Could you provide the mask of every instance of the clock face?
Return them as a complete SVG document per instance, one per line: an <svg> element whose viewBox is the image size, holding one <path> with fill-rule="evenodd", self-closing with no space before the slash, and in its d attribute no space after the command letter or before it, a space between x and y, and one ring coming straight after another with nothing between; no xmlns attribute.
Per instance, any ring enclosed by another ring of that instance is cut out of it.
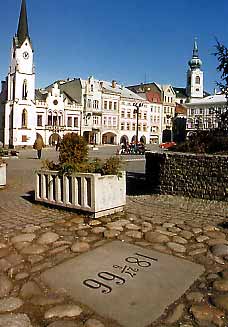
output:
<svg viewBox="0 0 228 327"><path fill-rule="evenodd" d="M23 57L24 59L28 59L29 58L29 54L26 50L24 53L23 51Z"/></svg>

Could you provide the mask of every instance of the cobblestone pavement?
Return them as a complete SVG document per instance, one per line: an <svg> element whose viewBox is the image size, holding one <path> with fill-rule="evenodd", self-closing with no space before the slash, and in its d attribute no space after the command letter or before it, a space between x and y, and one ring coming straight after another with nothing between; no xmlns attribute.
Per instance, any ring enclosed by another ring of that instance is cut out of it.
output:
<svg viewBox="0 0 228 327"><path fill-rule="evenodd" d="M40 167L40 161L36 159L35 152L23 152L18 159L8 159L8 186L0 192L0 326L15 327L57 327L61 326L72 327L120 327L115 321L111 321L99 316L84 304L76 303L71 299L60 294L54 294L41 282L40 273L51 267L112 240L116 239L183 258L204 265L206 271L184 295L167 309L159 320L149 326L153 327L178 326L186 327L195 326L228 326L228 233L227 224L221 224L228 221L228 210L227 203L184 198L180 197L152 195L128 196L125 211L122 213L93 220L88 217L76 213L53 209L32 203L30 197L33 188L33 169ZM49 152L44 152L42 156L50 156ZM54 159L56 155L53 151L51 155Z"/></svg>

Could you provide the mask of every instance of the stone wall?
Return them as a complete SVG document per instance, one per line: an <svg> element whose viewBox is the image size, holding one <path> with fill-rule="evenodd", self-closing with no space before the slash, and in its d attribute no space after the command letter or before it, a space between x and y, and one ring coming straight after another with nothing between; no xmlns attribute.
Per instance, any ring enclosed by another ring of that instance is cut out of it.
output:
<svg viewBox="0 0 228 327"><path fill-rule="evenodd" d="M146 155L146 177L150 191L162 194L170 194L209 199L228 201L228 156L203 155L179 153L158 153L148 152Z"/></svg>

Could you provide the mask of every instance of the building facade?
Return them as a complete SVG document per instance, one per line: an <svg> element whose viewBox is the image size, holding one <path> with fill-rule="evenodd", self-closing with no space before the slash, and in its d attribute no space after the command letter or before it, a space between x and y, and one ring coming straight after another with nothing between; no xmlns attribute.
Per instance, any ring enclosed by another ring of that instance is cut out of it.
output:
<svg viewBox="0 0 228 327"><path fill-rule="evenodd" d="M150 109L148 101L114 81L110 82L96 80L92 76L87 79L77 78L57 81L43 89L35 89L35 73L33 57L34 53L31 40L29 35L26 6L26 1L22 0L17 32L13 39L12 46L9 72L6 79L2 84L0 96L0 141L7 147L32 147L37 137L42 138L45 145L53 145L68 132L75 132L85 137L90 144L119 144L123 141L128 142L136 141L136 134L140 140L148 144L150 137ZM138 103L142 104L139 114L135 113L135 107Z"/></svg>

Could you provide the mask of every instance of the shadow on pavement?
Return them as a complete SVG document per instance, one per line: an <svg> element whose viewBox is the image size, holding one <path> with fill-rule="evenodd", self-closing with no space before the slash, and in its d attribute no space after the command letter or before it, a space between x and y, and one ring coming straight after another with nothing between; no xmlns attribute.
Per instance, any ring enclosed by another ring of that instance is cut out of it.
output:
<svg viewBox="0 0 228 327"><path fill-rule="evenodd" d="M141 173L127 172L126 178L127 176L126 189L127 195L142 195L151 194L151 191L149 186L146 180L145 174L143 173Z"/></svg>

